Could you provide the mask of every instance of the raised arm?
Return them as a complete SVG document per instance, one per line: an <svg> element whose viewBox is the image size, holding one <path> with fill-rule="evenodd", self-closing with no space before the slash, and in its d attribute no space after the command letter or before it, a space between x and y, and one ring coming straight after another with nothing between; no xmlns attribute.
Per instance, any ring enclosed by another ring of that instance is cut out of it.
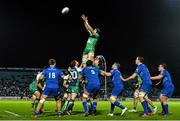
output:
<svg viewBox="0 0 180 121"><path fill-rule="evenodd" d="M91 27L88 21L87 15L86 17L84 14L80 17L83 19L86 30L94 35L96 35L96 31L95 33L92 27Z"/></svg>

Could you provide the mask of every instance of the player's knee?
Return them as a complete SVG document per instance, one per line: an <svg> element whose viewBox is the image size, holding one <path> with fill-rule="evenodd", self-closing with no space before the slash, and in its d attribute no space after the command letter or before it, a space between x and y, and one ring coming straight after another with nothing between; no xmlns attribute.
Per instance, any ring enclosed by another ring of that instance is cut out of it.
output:
<svg viewBox="0 0 180 121"><path fill-rule="evenodd" d="M41 98L40 103L42 103L42 105L45 101L45 99L43 98Z"/></svg>
<svg viewBox="0 0 180 121"><path fill-rule="evenodd" d="M145 93L143 92L139 92L139 98L142 99L145 97Z"/></svg>
<svg viewBox="0 0 180 121"><path fill-rule="evenodd" d="M56 96L54 97L55 101L56 101L60 100L60 96Z"/></svg>
<svg viewBox="0 0 180 121"><path fill-rule="evenodd" d="M93 95L93 100L97 100L98 96L97 95Z"/></svg>
<svg viewBox="0 0 180 121"><path fill-rule="evenodd" d="M113 96L110 97L110 102L114 103L116 100L117 99Z"/></svg>
<svg viewBox="0 0 180 121"><path fill-rule="evenodd" d="M89 96L87 95L89 94L83 93L83 98L88 99Z"/></svg>

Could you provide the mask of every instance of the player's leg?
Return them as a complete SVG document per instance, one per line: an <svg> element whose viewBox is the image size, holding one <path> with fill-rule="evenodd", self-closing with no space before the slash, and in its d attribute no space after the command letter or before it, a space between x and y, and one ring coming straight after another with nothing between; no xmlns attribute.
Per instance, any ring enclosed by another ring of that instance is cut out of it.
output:
<svg viewBox="0 0 180 121"><path fill-rule="evenodd" d="M35 104L34 106L36 98L36 97L33 93L32 98L32 103L31 101L32 106L32 110L34 113L35 109Z"/></svg>
<svg viewBox="0 0 180 121"><path fill-rule="evenodd" d="M114 87L112 91L112 94L110 98L111 106L112 106L111 109L110 114L108 115L113 116L114 107L115 106L120 107L118 108L122 109L121 115L123 115L126 111L128 109L117 101L117 97L121 92L123 89L123 87ZM111 104L114 104L114 106L113 105Z"/></svg>
<svg viewBox="0 0 180 121"><path fill-rule="evenodd" d="M97 101L99 90L97 90L93 95L93 101L91 107L92 112L91 113L92 115L96 115Z"/></svg>
<svg viewBox="0 0 180 121"><path fill-rule="evenodd" d="M42 95L40 100L37 106L35 113L34 112L34 117L37 118L38 114L39 116L40 110L42 107L42 106L44 103L47 97L47 95Z"/></svg>
<svg viewBox="0 0 180 121"><path fill-rule="evenodd" d="M80 66L82 68L86 67L86 63L88 59L88 56L89 50L85 48L84 52L83 50L82 62Z"/></svg>
<svg viewBox="0 0 180 121"><path fill-rule="evenodd" d="M41 94L40 93L37 89L34 93L34 95L36 98L34 104L34 110L36 110L38 103L39 103Z"/></svg>
<svg viewBox="0 0 180 121"><path fill-rule="evenodd" d="M68 94L65 92L63 97L61 101L61 111L68 97Z"/></svg>
<svg viewBox="0 0 180 121"><path fill-rule="evenodd" d="M68 107L68 111L71 113L73 109L74 105L75 98L77 97L77 93L71 93L71 97Z"/></svg>
<svg viewBox="0 0 180 121"><path fill-rule="evenodd" d="M129 112L137 112L137 110L136 110L139 99L139 89L137 89L134 91L133 102L133 109L129 110Z"/></svg>
<svg viewBox="0 0 180 121"><path fill-rule="evenodd" d="M157 106L153 104L153 103L148 97L148 96L147 94L144 98L146 102L150 105L151 105L152 109L153 107L153 112L156 113L158 108L157 107Z"/></svg>
<svg viewBox="0 0 180 121"><path fill-rule="evenodd" d="M164 96L161 94L160 98L163 111L164 115L168 115L169 111L168 113L168 104L167 103L168 97Z"/></svg>
<svg viewBox="0 0 180 121"><path fill-rule="evenodd" d="M161 93L160 98L161 103L163 111L162 111L164 116L167 116L169 113L168 107L168 103L166 102L168 102L168 98L172 97L172 95L174 91L174 87L170 87L168 88L164 88Z"/></svg>
<svg viewBox="0 0 180 121"><path fill-rule="evenodd" d="M88 53L87 58L87 59L92 61L93 63L94 61L94 57L95 53L96 52L92 51Z"/></svg>
<svg viewBox="0 0 180 121"><path fill-rule="evenodd" d="M68 110L69 104L71 97L71 93L68 93L67 100L65 101L63 113L67 113L69 116Z"/></svg>
<svg viewBox="0 0 180 121"><path fill-rule="evenodd" d="M53 94L55 99L57 112L57 115L59 118L62 114L61 109L61 103L60 96L60 92L59 88L55 88L53 89L52 90Z"/></svg>
<svg viewBox="0 0 180 121"><path fill-rule="evenodd" d="M87 100L89 97L90 93L86 91L83 93L82 102L85 113L84 116L88 116L88 111Z"/></svg>
<svg viewBox="0 0 180 121"><path fill-rule="evenodd" d="M145 95L146 97L146 92L142 91L140 91L139 95L139 99L141 103L144 110L144 115L142 116L146 116L149 115L148 104L147 103L144 99Z"/></svg>
<svg viewBox="0 0 180 121"><path fill-rule="evenodd" d="M139 94L139 99L141 103L144 110L144 115L142 116L147 116L152 114L148 112L150 112L150 109L146 100L145 101L145 97L150 90L151 89L151 85L149 84L142 84Z"/></svg>
<svg viewBox="0 0 180 121"><path fill-rule="evenodd" d="M34 114L34 117L37 118L40 112L40 110L42 107L42 106L44 103L49 94L50 94L51 90L52 89L46 88L45 88L42 94L39 102L36 110Z"/></svg>

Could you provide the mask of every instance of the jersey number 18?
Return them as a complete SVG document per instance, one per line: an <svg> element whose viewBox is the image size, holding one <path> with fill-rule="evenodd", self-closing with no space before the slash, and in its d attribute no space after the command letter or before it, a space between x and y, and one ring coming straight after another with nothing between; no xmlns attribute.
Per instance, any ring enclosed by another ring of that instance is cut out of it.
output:
<svg viewBox="0 0 180 121"><path fill-rule="evenodd" d="M52 79L56 78L56 76L54 72L50 73L49 74L49 78L51 79L52 77Z"/></svg>

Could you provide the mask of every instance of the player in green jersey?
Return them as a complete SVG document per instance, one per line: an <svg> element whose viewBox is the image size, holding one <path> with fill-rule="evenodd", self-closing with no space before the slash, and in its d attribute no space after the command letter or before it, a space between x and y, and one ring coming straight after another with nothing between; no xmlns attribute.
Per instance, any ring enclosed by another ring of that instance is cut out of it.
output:
<svg viewBox="0 0 180 121"><path fill-rule="evenodd" d="M87 42L86 46L83 52L82 63L84 67L87 60L92 60L94 63L95 48L96 45L98 41L99 37L99 32L100 32L99 28L97 28L93 29L89 24L87 16L85 16L84 13L81 17L84 23L84 25L86 29L90 34L88 39Z"/></svg>
<svg viewBox="0 0 180 121"><path fill-rule="evenodd" d="M32 107L33 111L35 111L37 107L37 105L40 99L40 97L42 93L42 91L45 85L43 80L39 81L37 81L37 80L41 74L41 72L38 72L36 79L32 79L34 80L30 83L29 88L30 91L32 95ZM43 108L42 107L41 112L44 112Z"/></svg>
<svg viewBox="0 0 180 121"><path fill-rule="evenodd" d="M65 87L69 87L67 89L68 97L65 103L64 112L68 114L69 116L72 112L73 108L75 99L77 96L79 92L80 82L79 77L78 64L79 64L76 60L72 60L74 61L71 61L70 66L68 69L70 75L70 79L68 85Z"/></svg>

